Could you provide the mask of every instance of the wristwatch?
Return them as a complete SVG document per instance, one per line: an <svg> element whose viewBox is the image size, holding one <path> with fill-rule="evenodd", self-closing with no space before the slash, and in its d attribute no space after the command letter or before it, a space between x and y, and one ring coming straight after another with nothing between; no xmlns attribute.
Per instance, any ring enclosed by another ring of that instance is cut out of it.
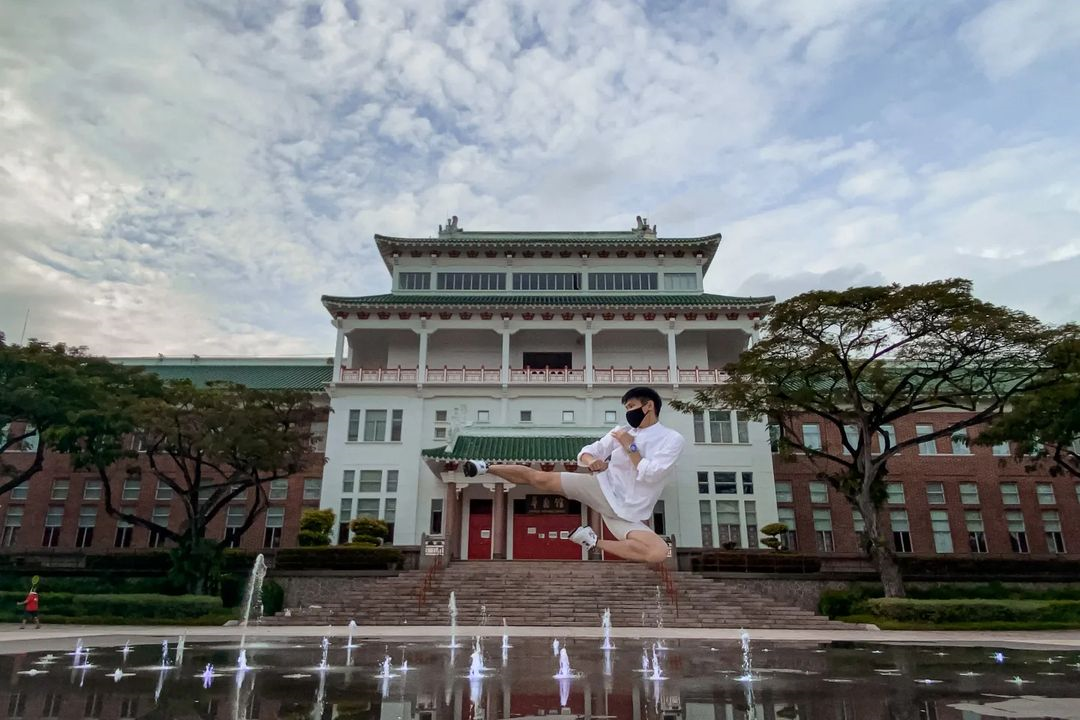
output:
<svg viewBox="0 0 1080 720"><path fill-rule="evenodd" d="M628 451L632 453L634 453L638 452L638 447L635 442L634 444L633 441L628 447Z"/></svg>

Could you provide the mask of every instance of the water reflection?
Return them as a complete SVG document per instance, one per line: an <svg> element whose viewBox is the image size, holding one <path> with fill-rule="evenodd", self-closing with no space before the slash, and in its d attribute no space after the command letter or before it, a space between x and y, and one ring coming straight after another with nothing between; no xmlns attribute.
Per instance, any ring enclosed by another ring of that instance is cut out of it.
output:
<svg viewBox="0 0 1080 720"><path fill-rule="evenodd" d="M187 671L150 670L120 673L113 667L67 667L45 661L45 652L0 656L0 717L21 718L186 718L322 720L489 720L551 716L640 720L825 720L1020 717L1080 718L1080 653L1010 651L1002 662L982 649L833 645L824 652L817 645L754 645L753 683L741 679L745 669L740 643L668 642L660 673L642 673L639 651L630 641L614 651L602 651L593 640L568 641L560 647L572 658L573 673L557 678L560 658L553 658L550 641L515 639L505 663L468 677L474 659L433 642L411 642L400 649L409 672L377 674L390 651L377 643L351 648L330 648L325 669L312 673L312 657L322 655L318 640L284 640L250 649L254 670L238 673L233 670L238 646L187 644ZM157 646L133 646L127 668L159 666ZM210 683L195 668L208 668Z"/></svg>

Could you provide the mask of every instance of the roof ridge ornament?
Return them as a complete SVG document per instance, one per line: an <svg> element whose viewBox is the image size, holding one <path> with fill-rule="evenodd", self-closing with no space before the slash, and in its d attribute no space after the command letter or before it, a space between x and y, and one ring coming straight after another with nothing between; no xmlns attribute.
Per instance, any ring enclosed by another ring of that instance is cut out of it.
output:
<svg viewBox="0 0 1080 720"><path fill-rule="evenodd" d="M655 224L650 227L648 223L648 218L638 215L636 218L637 223L634 231L643 236L648 238L655 239L657 235L657 228Z"/></svg>
<svg viewBox="0 0 1080 720"><path fill-rule="evenodd" d="M442 237L462 232L463 230L458 223L458 216L454 215L447 219L445 230L443 225L439 224L439 236Z"/></svg>

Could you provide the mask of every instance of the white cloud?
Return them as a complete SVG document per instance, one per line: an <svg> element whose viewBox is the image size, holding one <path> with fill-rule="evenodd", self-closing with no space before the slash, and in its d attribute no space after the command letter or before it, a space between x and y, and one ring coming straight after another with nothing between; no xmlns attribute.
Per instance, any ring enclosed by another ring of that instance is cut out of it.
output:
<svg viewBox="0 0 1080 720"><path fill-rule="evenodd" d="M1042 59L1053 55L1067 48L1076 49L1080 44L1080 3L1056 0L1000 0L986 8L962 26L959 32L960 40L986 74L992 78L1001 78L1013 75Z"/></svg>

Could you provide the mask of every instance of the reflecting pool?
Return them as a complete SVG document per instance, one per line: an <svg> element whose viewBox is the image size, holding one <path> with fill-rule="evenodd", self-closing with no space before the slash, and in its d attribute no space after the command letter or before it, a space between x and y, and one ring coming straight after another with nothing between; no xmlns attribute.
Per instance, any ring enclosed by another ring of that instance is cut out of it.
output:
<svg viewBox="0 0 1080 720"><path fill-rule="evenodd" d="M445 639L401 642L357 638L350 643L344 638L208 643L188 642L178 654L174 638L143 645L120 638L104 647L89 640L66 650L30 651L0 656L0 718L277 718L323 720L475 720L550 716L674 720L781 720L927 719L1000 717L1080 719L1080 653L989 648L922 647L836 643L825 645L749 641L749 655L741 642L665 640L662 647L650 641L615 638L609 651L596 639L540 639L460 638L459 647L448 647Z"/></svg>

